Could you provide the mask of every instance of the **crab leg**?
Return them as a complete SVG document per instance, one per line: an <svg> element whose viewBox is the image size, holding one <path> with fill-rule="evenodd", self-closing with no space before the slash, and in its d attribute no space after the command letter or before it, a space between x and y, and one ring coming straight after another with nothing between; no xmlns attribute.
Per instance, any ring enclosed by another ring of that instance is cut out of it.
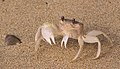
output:
<svg viewBox="0 0 120 69"><path fill-rule="evenodd" d="M86 36L82 37L84 41L84 42L89 43L98 43L98 47L97 56L94 58L92 59L96 59L100 56L101 50L101 44L98 38L94 36L84 35Z"/></svg>
<svg viewBox="0 0 120 69"><path fill-rule="evenodd" d="M40 44L41 38L40 38L36 41L35 50L36 51L37 51Z"/></svg>
<svg viewBox="0 0 120 69"><path fill-rule="evenodd" d="M91 32L87 33L87 35L92 36L97 36L102 34L103 35L109 40L112 45L113 45L112 41L111 40L106 34L101 31L93 30L94 31L89 31Z"/></svg>
<svg viewBox="0 0 120 69"><path fill-rule="evenodd" d="M101 44L99 40L98 42L97 40L98 46L97 56L94 58L92 59L95 59L99 58L101 51Z"/></svg>
<svg viewBox="0 0 120 69"><path fill-rule="evenodd" d="M39 27L35 36L35 42L37 42L37 41L41 36L41 27Z"/></svg>
<svg viewBox="0 0 120 69"><path fill-rule="evenodd" d="M63 44L64 43L65 48L67 48L66 45L69 37L70 36L66 35L64 36L63 37L63 38L61 42L61 48Z"/></svg>
<svg viewBox="0 0 120 69"><path fill-rule="evenodd" d="M83 49L84 42L82 38L81 37L80 35L78 38L78 42L80 47L76 55L73 59L72 61L76 60L79 55Z"/></svg>
<svg viewBox="0 0 120 69"><path fill-rule="evenodd" d="M42 36L41 35L41 27L39 27L35 36L35 43L36 43L35 47L35 51L37 51L38 47L39 47Z"/></svg>

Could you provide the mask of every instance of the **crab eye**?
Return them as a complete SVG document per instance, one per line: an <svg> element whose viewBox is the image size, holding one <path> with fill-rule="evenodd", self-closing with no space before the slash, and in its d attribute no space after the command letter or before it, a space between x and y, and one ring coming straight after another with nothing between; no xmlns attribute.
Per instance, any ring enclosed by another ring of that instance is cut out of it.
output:
<svg viewBox="0 0 120 69"><path fill-rule="evenodd" d="M65 18L63 17L65 16L61 16L61 19L63 22Z"/></svg>

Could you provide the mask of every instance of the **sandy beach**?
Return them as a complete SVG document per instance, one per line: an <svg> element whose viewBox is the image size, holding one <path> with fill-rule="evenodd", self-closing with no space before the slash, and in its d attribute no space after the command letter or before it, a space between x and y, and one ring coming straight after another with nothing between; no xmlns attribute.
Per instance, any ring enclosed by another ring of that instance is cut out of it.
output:
<svg viewBox="0 0 120 69"><path fill-rule="evenodd" d="M0 69L120 69L120 0L0 0ZM43 40L37 52L34 51L35 45L34 38L37 31L38 27L42 25L43 22L58 23L59 21L61 16L64 16L71 19L74 18L78 21L83 23L84 25L84 32L88 32L92 30L98 30L102 31L108 35L113 42L112 48L110 43L107 39L102 36L98 37L101 41L102 47L102 51L100 55L100 59L92 60L92 58L96 56L97 48L97 44L91 44L85 43L83 51L79 56L76 61L75 61L71 63L68 61L71 61L74 57L78 51L79 47L77 40L71 39L69 39L66 50L63 46L61 49L60 43L62 39L62 37L60 37L56 38L57 45L51 45L44 41ZM6 34L10 34L15 35L22 40L22 44L16 45L8 46L4 44L4 39Z"/></svg>

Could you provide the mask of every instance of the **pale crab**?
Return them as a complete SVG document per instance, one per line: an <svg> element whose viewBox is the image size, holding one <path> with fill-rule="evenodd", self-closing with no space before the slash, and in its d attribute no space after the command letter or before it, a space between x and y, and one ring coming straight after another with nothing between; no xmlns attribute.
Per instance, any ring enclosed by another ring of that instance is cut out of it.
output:
<svg viewBox="0 0 120 69"><path fill-rule="evenodd" d="M67 44L68 38L70 38L77 39L80 47L79 50L76 55L73 59L74 60L76 59L81 52L83 48L84 42L89 43L98 43L98 47L97 56L94 58L92 59L96 59L100 56L101 50L101 45L100 41L97 36L102 34L103 35L112 43L112 42L108 36L104 33L100 31L94 30L89 32L85 35L84 31L83 28L84 30L84 25L81 23L77 21L76 22L74 18L72 19L65 19L64 16L62 16L60 22L57 24L47 23L49 22L43 23L43 25L39 27L35 36L35 44L36 42L35 49L36 52L40 44L40 42L42 39L47 41L51 46L53 41L54 44L56 44L55 41L55 37L59 36L63 36L63 38L61 42L61 48L64 42L65 49Z"/></svg>

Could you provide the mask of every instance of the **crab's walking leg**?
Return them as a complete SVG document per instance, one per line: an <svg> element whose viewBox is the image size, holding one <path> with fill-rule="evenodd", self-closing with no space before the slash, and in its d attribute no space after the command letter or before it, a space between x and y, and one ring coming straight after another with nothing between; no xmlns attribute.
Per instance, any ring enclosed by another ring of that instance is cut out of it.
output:
<svg viewBox="0 0 120 69"><path fill-rule="evenodd" d="M99 40L98 42L97 40L98 46L97 56L94 58L92 59L95 59L99 58L101 51L101 44Z"/></svg>
<svg viewBox="0 0 120 69"><path fill-rule="evenodd" d="M36 51L37 51L40 44L41 38L40 38L36 41L35 50Z"/></svg>
<svg viewBox="0 0 120 69"><path fill-rule="evenodd" d="M81 36L78 37L78 42L80 47L79 50L76 55L73 59L72 61L76 60L79 55L83 49L84 42Z"/></svg>
<svg viewBox="0 0 120 69"><path fill-rule="evenodd" d="M61 48L63 44L63 42L66 49L68 47L66 47L69 36L68 35L64 35L66 36L63 36L63 38L61 42Z"/></svg>
<svg viewBox="0 0 120 69"><path fill-rule="evenodd" d="M92 36L97 36L102 34L103 35L109 40L113 47L113 44L111 40L105 33L101 31L93 30L94 31L89 31L91 32L87 33L87 35Z"/></svg>
<svg viewBox="0 0 120 69"><path fill-rule="evenodd" d="M98 38L94 36L85 35L85 37L82 37L84 41L84 42L89 43L98 43L98 47L97 56L94 58L92 59L96 59L100 56L101 50L101 44Z"/></svg>
<svg viewBox="0 0 120 69"><path fill-rule="evenodd" d="M37 41L41 36L41 27L39 27L35 36L35 42L37 42Z"/></svg>
<svg viewBox="0 0 120 69"><path fill-rule="evenodd" d="M38 47L39 47L42 36L41 35L41 27L39 27L35 36L35 45L36 43L35 47L35 51L37 51Z"/></svg>

